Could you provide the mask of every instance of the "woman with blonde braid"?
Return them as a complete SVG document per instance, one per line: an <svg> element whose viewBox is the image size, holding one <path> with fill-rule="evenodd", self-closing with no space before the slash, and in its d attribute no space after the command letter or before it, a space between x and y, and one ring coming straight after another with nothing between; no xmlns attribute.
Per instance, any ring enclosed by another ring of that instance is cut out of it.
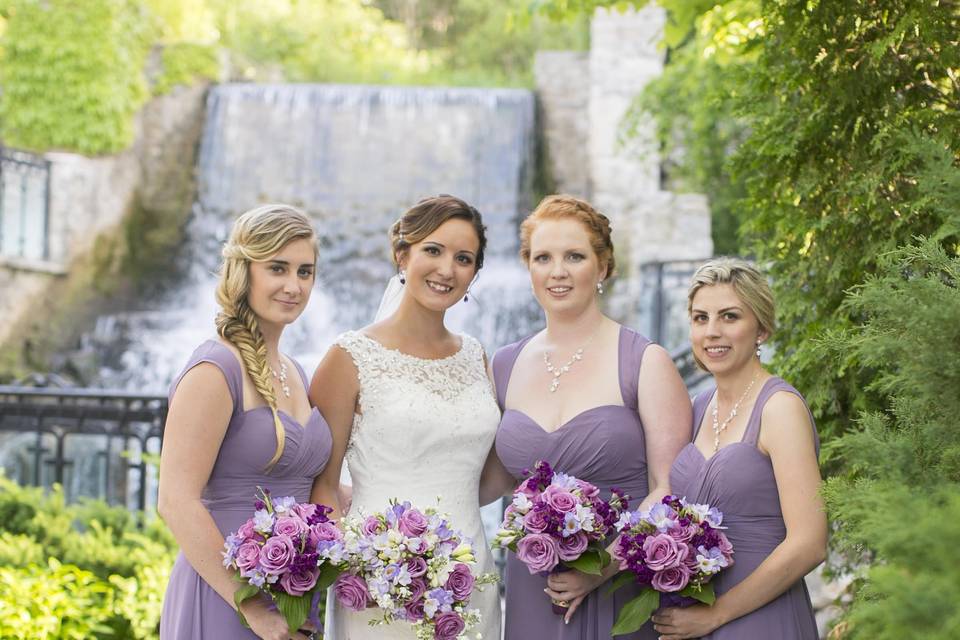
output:
<svg viewBox="0 0 960 640"><path fill-rule="evenodd" d="M264 599L250 598L239 607L251 628L244 628L235 610L233 595L239 585L222 563L223 539L249 518L258 484L278 496L292 496L303 502L310 500L316 479L327 464L332 444L330 430L320 413L309 406L305 374L298 363L278 351L282 329L299 317L309 299L315 276L316 238L308 216L287 205L263 205L239 216L225 247L216 298L221 309L216 319L218 338L201 343L171 387L170 402L161 455L158 510L181 547L166 592L160 626L161 639L225 639L306 640L310 633L288 628L283 617Z"/></svg>

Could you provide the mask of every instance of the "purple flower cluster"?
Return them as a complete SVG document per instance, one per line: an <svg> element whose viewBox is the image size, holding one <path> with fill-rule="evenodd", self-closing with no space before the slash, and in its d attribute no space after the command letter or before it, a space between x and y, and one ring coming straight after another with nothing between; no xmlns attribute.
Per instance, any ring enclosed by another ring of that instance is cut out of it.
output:
<svg viewBox="0 0 960 640"><path fill-rule="evenodd" d="M722 513L708 505L688 503L683 497L667 496L647 511L624 512L616 525L621 534L613 554L621 569L632 572L638 584L663 593L677 593L689 588L698 590L708 583L712 577L733 563L733 547L721 529Z"/></svg>
<svg viewBox="0 0 960 640"><path fill-rule="evenodd" d="M261 499L255 500L255 514L225 539L224 567L235 570L246 582L271 595L282 593L296 597L307 595L316 586L323 560L318 553L318 545L322 540L343 538L340 530L326 517L331 511L330 507L308 503L297 503L293 497L271 498L269 490L261 490Z"/></svg>
<svg viewBox="0 0 960 640"><path fill-rule="evenodd" d="M420 510L405 502L393 501L385 511L364 517L346 518L340 522L344 532L344 539L321 548L320 555L343 562L348 569L334 582L334 592L339 605L355 612L370 607L379 607L384 614L379 624L402 620L412 624L417 638L423 640L454 640L481 620L479 612L466 608L475 585L493 583L497 578L493 575L476 576L471 568L476 562L470 543L459 531L453 529L445 517L432 509Z"/></svg>
<svg viewBox="0 0 960 640"><path fill-rule="evenodd" d="M622 511L627 508L627 496L615 488L609 501L603 500L597 487L567 474L556 472L545 461L537 461L533 471L514 492L511 504L507 506L502 523L492 545L513 550L532 573L550 572L560 563L577 560L589 549L602 549L603 541L613 529Z"/></svg>

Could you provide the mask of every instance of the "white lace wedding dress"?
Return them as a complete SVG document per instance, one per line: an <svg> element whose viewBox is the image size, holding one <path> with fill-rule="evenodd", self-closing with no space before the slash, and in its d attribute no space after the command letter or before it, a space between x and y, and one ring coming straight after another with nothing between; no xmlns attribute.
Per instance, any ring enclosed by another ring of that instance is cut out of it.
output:
<svg viewBox="0 0 960 640"><path fill-rule="evenodd" d="M361 390L359 399L362 415L355 415L350 439L345 456L353 486L351 513L383 511L392 497L421 508L438 504L440 510L449 514L451 525L472 538L479 572L496 571L481 523L478 492L481 473L501 416L485 369L482 347L473 337L463 335L461 349L450 357L435 360L421 359L386 347L357 331L341 334L336 343L350 354L357 368ZM385 626L368 626L378 609L357 613L336 606L327 629L331 640L409 640L415 637L408 623L400 620ZM497 585L488 585L471 596L470 607L481 611L481 624L467 631L470 639L481 633L484 640L497 640L500 636L500 606Z"/></svg>

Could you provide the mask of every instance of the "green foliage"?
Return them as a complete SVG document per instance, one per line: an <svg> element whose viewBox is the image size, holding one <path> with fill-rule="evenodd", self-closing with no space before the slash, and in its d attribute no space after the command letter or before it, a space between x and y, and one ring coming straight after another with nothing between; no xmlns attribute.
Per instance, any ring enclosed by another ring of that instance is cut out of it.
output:
<svg viewBox="0 0 960 640"><path fill-rule="evenodd" d="M155 517L144 523L142 514L107 505L101 501L87 500L75 505L66 505L59 486L47 494L40 488L22 487L0 475L0 638L156 638L163 596L173 562L175 546L169 532Z"/></svg>
<svg viewBox="0 0 960 640"><path fill-rule="evenodd" d="M164 47L162 53L162 62L163 72L155 81L152 88L153 95L163 95L170 92L176 85L189 85L201 79L210 80L215 80L219 77L220 71L217 49L213 46L186 42L179 42Z"/></svg>
<svg viewBox="0 0 960 640"><path fill-rule="evenodd" d="M40 151L55 148L74 150L91 155L118 151L130 144L133 134L132 118L147 96L142 70L150 42L151 23L136 0L91 0L83 2L68 0L15 0L6 4L8 23L3 37L0 64L0 120L4 142L9 145Z"/></svg>
<svg viewBox="0 0 960 640"><path fill-rule="evenodd" d="M844 302L845 310L862 318L859 326L831 333L818 345L824 356L849 360L872 370L870 387L888 399L888 410L862 414L855 429L827 443L840 468L828 481L823 493L837 524L832 543L850 566L872 559L846 618L846 639L955 638L960 630L960 616L954 604L960 599L960 566L942 559L950 557L960 537L960 429L955 418L960 410L960 364L954 356L960 343L960 258L949 254L932 238L880 257L877 271Z"/></svg>

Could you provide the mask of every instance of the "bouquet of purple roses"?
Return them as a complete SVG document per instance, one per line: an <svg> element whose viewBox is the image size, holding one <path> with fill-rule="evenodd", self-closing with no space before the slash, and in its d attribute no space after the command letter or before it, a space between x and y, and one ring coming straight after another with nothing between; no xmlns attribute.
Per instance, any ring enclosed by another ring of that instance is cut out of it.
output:
<svg viewBox="0 0 960 640"><path fill-rule="evenodd" d="M418 640L455 640L480 621L480 612L466 608L475 585L492 584L498 580L495 574L475 575L472 567L476 562L470 542L460 532L453 529L445 516L432 509L419 510L407 502L392 501L385 511L364 517L345 517L340 523L344 533L344 540L322 544L321 555L336 563L343 562L347 570L334 581L334 593L340 606L356 612L375 605L383 611L382 617L371 624L386 624L399 619L410 622Z"/></svg>
<svg viewBox="0 0 960 640"><path fill-rule="evenodd" d="M257 487L261 497L255 501L255 514L235 532L229 535L225 541L224 566L237 572L237 579L245 584L235 594L234 598L241 620L247 624L239 610L240 603L262 592L270 597L286 620L290 630L298 630L312 612L313 597L331 585L343 569L319 555L317 546L326 541L342 539L342 531L326 517L331 511L330 507L309 503L297 503L293 497L271 498L270 491Z"/></svg>
<svg viewBox="0 0 960 640"><path fill-rule="evenodd" d="M492 545L514 551L531 573L544 573L556 570L560 565L597 575L610 563L610 557L604 548L604 541L611 532L622 511L627 508L628 497L615 488L609 501L600 498L598 488L592 484L563 473L553 471L548 463L538 460L532 474L519 485L504 513L504 519Z"/></svg>
<svg viewBox="0 0 960 640"><path fill-rule="evenodd" d="M630 633L639 629L661 603L661 595L669 596L678 603L699 601L709 605L715 601L713 586L710 582L714 575L733 564L733 547L721 529L723 514L709 505L689 503L686 499L668 495L648 510L624 513L616 525L621 534L613 554L624 572L614 581L611 590L633 581L644 587L641 594L623 607L612 630L613 635Z"/></svg>

